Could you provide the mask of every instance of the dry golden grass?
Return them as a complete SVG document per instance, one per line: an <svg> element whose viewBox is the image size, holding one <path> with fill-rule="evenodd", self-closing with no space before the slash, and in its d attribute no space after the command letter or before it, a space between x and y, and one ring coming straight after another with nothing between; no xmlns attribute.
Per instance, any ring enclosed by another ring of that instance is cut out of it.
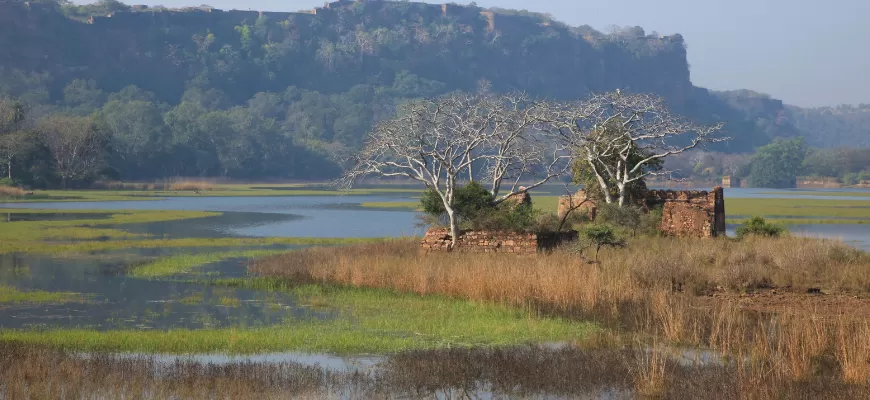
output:
<svg viewBox="0 0 870 400"><path fill-rule="evenodd" d="M870 378L870 327L867 318L843 309L839 317L831 318L830 310L796 309L766 313L744 311L741 293L772 288L803 294L810 288L824 288L829 292L856 295L870 294L870 256L838 242L802 238L754 239L742 241L663 238L636 238L627 249L609 249L602 253L600 264L586 264L570 253L558 251L548 256L519 257L510 255L456 253L422 254L413 240L334 248L316 248L260 260L251 267L253 273L296 281L391 289L423 295L433 294L519 306L550 315L594 320L635 337L660 338L671 343L704 347L737 361L747 387L778 381L801 381L820 374L840 373L845 384L867 385ZM660 389L661 364L653 357L639 364L645 369L634 376L640 392L654 393Z"/></svg>
<svg viewBox="0 0 870 400"><path fill-rule="evenodd" d="M211 182L203 180L189 179L183 179L172 182L169 186L167 190L176 191L205 191L214 189L214 184Z"/></svg>
<svg viewBox="0 0 870 400"><path fill-rule="evenodd" d="M96 182L91 185L91 189L112 190L139 191L149 190L174 191L209 191L215 189L215 184L211 181L200 179L176 178L170 181L144 182L99 181Z"/></svg>
<svg viewBox="0 0 870 400"><path fill-rule="evenodd" d="M11 198L19 198L25 196L26 192L19 188L2 185L0 185L0 198L4 197Z"/></svg>

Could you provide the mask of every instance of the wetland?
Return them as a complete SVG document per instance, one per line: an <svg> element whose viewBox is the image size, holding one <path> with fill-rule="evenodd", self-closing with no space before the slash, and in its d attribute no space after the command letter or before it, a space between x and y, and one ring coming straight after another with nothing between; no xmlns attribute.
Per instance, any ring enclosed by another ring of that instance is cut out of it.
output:
<svg viewBox="0 0 870 400"><path fill-rule="evenodd" d="M276 398L464 397L631 398L640 395L706 397L750 389L754 379L768 379L774 392L787 397L860 397L869 392L860 355L870 354L868 340L849 339L870 333L867 320L843 312L845 308L868 309L870 258L857 249L870 249L870 202L865 193L726 189L730 231L747 217L759 214L786 225L799 237L706 245L688 241L634 239L628 250L603 250L601 266L579 264L569 252L522 260L488 255L470 259L421 257L414 238L423 234L414 210L418 193L406 188L371 189L342 195L323 190L294 187L271 188L252 185L251 192L275 191L288 195L184 195L147 198L74 193L54 193L61 201L1 203L0 252L0 380L9 399L26 394L40 398L137 396L143 398L255 397ZM782 296L798 296L821 287L827 302L800 303L805 315L799 316ZM532 194L536 207L554 209L558 186ZM789 354L786 345L820 343L811 354ZM755 330L760 322L783 332L763 340ZM815 334L800 330L807 318L821 322ZM23 387L21 376L37 377Z"/></svg>

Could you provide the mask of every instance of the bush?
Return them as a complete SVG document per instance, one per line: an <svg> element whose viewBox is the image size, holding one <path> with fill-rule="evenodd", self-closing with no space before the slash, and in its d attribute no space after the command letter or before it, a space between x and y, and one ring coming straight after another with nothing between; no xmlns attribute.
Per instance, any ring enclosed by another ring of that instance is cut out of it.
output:
<svg viewBox="0 0 870 400"><path fill-rule="evenodd" d="M457 188L454 199L454 207L458 216L460 221L465 221L473 219L479 214L484 213L489 210L496 208L491 193L478 182L471 182L463 186ZM423 211L427 214L434 217L442 216L446 211L441 198L437 192L433 189L427 189L422 195L420 200Z"/></svg>
<svg viewBox="0 0 870 400"><path fill-rule="evenodd" d="M588 225L581 229L579 233L580 238L578 252L582 255L583 251L591 247L595 247L595 261L598 261L598 255L601 247L626 247L626 240L618 234L616 229L611 224L598 224L596 225Z"/></svg>
<svg viewBox="0 0 870 400"><path fill-rule="evenodd" d="M763 218L759 216L753 217L742 226L738 227L736 230L737 239L741 239L747 236L779 237L788 231L785 228L772 224L767 223Z"/></svg>
<svg viewBox="0 0 870 400"><path fill-rule="evenodd" d="M851 173L845 173L842 179L843 184L844 184L848 186L857 185L860 181L859 175L856 173L849 172Z"/></svg>
<svg viewBox="0 0 870 400"><path fill-rule="evenodd" d="M464 223L466 228L476 230L491 230L521 232L535 232L539 228L538 219L541 214L530 205L518 205L511 203L502 203L499 206L481 210L475 215Z"/></svg>
<svg viewBox="0 0 870 400"><path fill-rule="evenodd" d="M597 219L600 222L611 224L628 232L633 236L639 234L653 236L658 236L660 233L660 226L662 215L662 211L661 207L657 207L646 212L640 207L628 205L621 207L615 204L608 204L604 203L598 208Z"/></svg>
<svg viewBox="0 0 870 400"><path fill-rule="evenodd" d="M14 186L14 182L11 178L5 177L1 178L0 179L0 186Z"/></svg>

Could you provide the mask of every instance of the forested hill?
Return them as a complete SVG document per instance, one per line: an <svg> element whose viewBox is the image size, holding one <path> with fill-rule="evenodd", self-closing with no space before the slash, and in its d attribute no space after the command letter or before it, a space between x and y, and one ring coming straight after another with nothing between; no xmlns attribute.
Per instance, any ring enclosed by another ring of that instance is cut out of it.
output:
<svg viewBox="0 0 870 400"><path fill-rule="evenodd" d="M34 115L60 112L94 116L112 136L112 167L121 178L136 179L167 175L221 175L244 177L320 178L337 172L326 156L354 150L374 121L399 101L457 90L474 90L481 80L489 81L495 91L522 90L541 98L578 99L593 91L622 90L651 92L664 96L673 110L703 122L723 120L734 140L718 150L747 152L777 136L796 135L780 101L764 97L723 96L691 85L684 40L680 35L647 34L639 26L605 35L587 26L571 27L540 14L468 6L378 1L342 1L299 13L228 11L205 8L174 10L129 6L111 0L87 6L48 1L23 3L0 0L0 96L22 99Z"/></svg>

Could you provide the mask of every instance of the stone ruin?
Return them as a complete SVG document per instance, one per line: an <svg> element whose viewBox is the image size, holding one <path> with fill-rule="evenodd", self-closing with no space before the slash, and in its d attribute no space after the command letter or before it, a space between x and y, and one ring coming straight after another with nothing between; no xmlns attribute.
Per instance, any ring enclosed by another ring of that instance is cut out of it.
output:
<svg viewBox="0 0 870 400"><path fill-rule="evenodd" d="M549 252L563 243L576 240L578 236L578 231L529 233L483 230L478 231L468 230L463 230L460 234L454 251L480 253L505 253L530 255ZM452 238L449 229L433 228L427 231L421 243L424 252L446 252L451 250ZM523 186L518 192L510 195L504 200L504 204L514 207L533 204L531 197Z"/></svg>
<svg viewBox="0 0 870 400"><path fill-rule="evenodd" d="M741 182L740 178L735 177L731 176L723 176L722 179L722 187L729 188L737 188L741 187L742 182Z"/></svg>
<svg viewBox="0 0 870 400"><path fill-rule="evenodd" d="M647 205L663 205L660 230L668 235L682 237L696 237L707 238L725 236L726 232L724 198L723 187L716 187L711 191L690 191L656 190L650 191L647 197Z"/></svg>
<svg viewBox="0 0 870 400"><path fill-rule="evenodd" d="M724 195L722 187L715 187L711 192L703 191L654 190L648 192L643 205L645 209L649 207L662 206L662 220L660 226L661 231L667 235L681 237L698 237L705 238L725 236L726 232L725 218ZM578 190L574 195L560 197L558 214L560 219L574 207L574 212L586 212L593 221L597 210L595 203L588 199L584 190Z"/></svg>
<svg viewBox="0 0 870 400"><path fill-rule="evenodd" d="M662 205L661 231L670 236L708 238L720 237L726 235L724 196L723 187L716 187L709 191L652 190L648 192L644 202L645 208ZM496 231L479 231L463 230L460 234L455 251L479 253L504 253L532 255L551 251L561 244L578 239L578 231L527 233ZM561 220L569 211L585 213L594 221L597 209L595 202L588 198L584 190L578 190L574 195L560 197L558 215ZM426 252L443 252L450 251L451 239L449 229L432 228L427 231L421 243L422 250ZM527 192L522 191L508 199L517 204L530 203L531 199Z"/></svg>
<svg viewBox="0 0 870 400"><path fill-rule="evenodd" d="M526 233L495 231L474 231L464 230L460 234L455 251L478 253L504 253L530 255L549 252L563 243L578 239L578 231L535 233ZM443 252L450 251L451 237L449 229L428 229L421 243L424 252Z"/></svg>
<svg viewBox="0 0 870 400"><path fill-rule="evenodd" d="M579 190L570 196L562 196L559 198L557 215L561 221L568 213L583 213L591 220L595 219L597 215L597 207L590 197L589 199L584 190Z"/></svg>

